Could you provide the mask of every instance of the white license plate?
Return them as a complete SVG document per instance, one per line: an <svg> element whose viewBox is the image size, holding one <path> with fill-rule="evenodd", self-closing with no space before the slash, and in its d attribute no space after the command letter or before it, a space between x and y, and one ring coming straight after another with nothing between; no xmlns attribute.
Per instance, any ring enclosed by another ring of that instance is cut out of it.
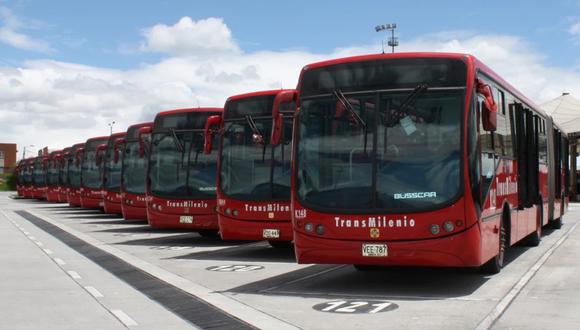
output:
<svg viewBox="0 0 580 330"><path fill-rule="evenodd" d="M189 224L193 223L193 216L180 216L179 222L185 224Z"/></svg>
<svg viewBox="0 0 580 330"><path fill-rule="evenodd" d="M276 229L264 229L263 232L263 238L279 238L280 236L280 230Z"/></svg>
<svg viewBox="0 0 580 330"><path fill-rule="evenodd" d="M386 244L363 244L362 247L362 255L365 257L384 257L388 256L388 249Z"/></svg>

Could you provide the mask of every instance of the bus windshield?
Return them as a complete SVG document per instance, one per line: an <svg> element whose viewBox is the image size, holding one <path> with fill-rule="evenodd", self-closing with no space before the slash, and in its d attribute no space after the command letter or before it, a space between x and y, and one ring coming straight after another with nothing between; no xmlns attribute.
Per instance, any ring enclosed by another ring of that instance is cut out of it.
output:
<svg viewBox="0 0 580 330"><path fill-rule="evenodd" d="M419 88L343 92L309 97L302 101L299 117L299 138L297 160L297 173L298 197L306 206L363 213L415 211L429 209L452 201L460 192L460 158L462 112L465 94L465 87L449 88L429 88L422 84Z"/></svg>
<svg viewBox="0 0 580 330"><path fill-rule="evenodd" d="M70 156L64 156L64 152L63 154L63 158L61 160L59 167L59 185L63 186L67 186L68 184L67 179L68 175L68 171L69 161Z"/></svg>
<svg viewBox="0 0 580 330"><path fill-rule="evenodd" d="M116 139L111 138L108 143L107 149L104 158L104 167L103 171L104 181L104 186L107 191L112 192L120 192L121 180L121 173L122 163L120 159L116 163L114 156L115 153L114 148L114 144Z"/></svg>
<svg viewBox="0 0 580 330"><path fill-rule="evenodd" d="M86 144L85 150L83 154L82 169L81 168L82 186L93 189L98 189L102 187L102 161L101 165L97 165L96 161L97 145L104 143L108 143L106 139L102 140L93 140Z"/></svg>
<svg viewBox="0 0 580 330"><path fill-rule="evenodd" d="M216 183L216 151L207 156L203 152L204 137L202 128L196 129L171 129L160 132L155 132L152 137L151 148L151 154L149 164L149 177L151 181L151 190L153 194L162 197L196 199L215 199Z"/></svg>
<svg viewBox="0 0 580 330"><path fill-rule="evenodd" d="M47 185L51 187L54 187L59 185L59 162L56 158L51 157L48 164L49 165L48 169L47 178Z"/></svg>
<svg viewBox="0 0 580 330"><path fill-rule="evenodd" d="M232 198L242 200L290 200L291 147L292 127L292 116L286 116L284 123L284 136L281 143L277 146L271 146L270 141L272 125L272 107L275 95L269 95L227 102L224 118L224 129L221 155L220 176L220 190L226 195ZM257 130L263 139L263 143L256 143L252 139Z"/></svg>
<svg viewBox="0 0 580 330"><path fill-rule="evenodd" d="M46 186L46 172L43 166L43 159L41 158L37 158L34 163L33 180L34 184L38 187L41 187Z"/></svg>
<svg viewBox="0 0 580 330"><path fill-rule="evenodd" d="M145 180L146 170L146 164L147 156L140 157L139 152L139 141L127 141L124 148L124 156L122 164L123 170L122 168L123 184L124 190L130 193L137 194L145 194L146 190Z"/></svg>

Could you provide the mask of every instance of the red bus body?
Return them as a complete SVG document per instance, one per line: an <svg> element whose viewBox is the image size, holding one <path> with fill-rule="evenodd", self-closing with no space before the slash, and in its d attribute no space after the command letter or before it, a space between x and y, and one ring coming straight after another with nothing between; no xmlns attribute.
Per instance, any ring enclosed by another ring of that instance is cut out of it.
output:
<svg viewBox="0 0 580 330"><path fill-rule="evenodd" d="M207 117L214 115L221 115L223 110L219 108L195 108L166 111L157 114L154 121L147 173L147 215L149 226L156 228L174 228L195 230L204 233L208 231L217 232L218 226L216 213L215 184L216 167L215 160L210 160L211 156L216 157L217 152L210 156L203 154L203 130ZM203 183L204 187L188 185L187 177Z"/></svg>
<svg viewBox="0 0 580 330"><path fill-rule="evenodd" d="M29 158L22 160L22 176L23 180L22 185L22 189L21 187L23 197L29 199L33 198L32 176L33 170L33 166L34 158Z"/></svg>
<svg viewBox="0 0 580 330"><path fill-rule="evenodd" d="M99 152L98 147L103 144L107 145L110 136L102 136L88 139L85 143L85 148L83 152L81 166L81 184L80 195L81 207L91 209L101 209L103 206L103 198L102 183L103 171L102 160L99 164L97 160Z"/></svg>
<svg viewBox="0 0 580 330"><path fill-rule="evenodd" d="M103 208L105 213L112 214L122 214L121 202L122 201L120 188L121 184L121 162L119 157L115 158L115 144L119 139L123 139L126 135L125 131L111 135L109 139L103 161L104 162L103 169L103 187L102 191L103 199Z"/></svg>
<svg viewBox="0 0 580 330"><path fill-rule="evenodd" d="M139 154L140 143L146 142L140 142L139 129L153 126L153 122L147 122L133 125L128 128L122 153L122 162L121 199L122 213L125 220L147 220L146 185L147 153Z"/></svg>
<svg viewBox="0 0 580 330"><path fill-rule="evenodd" d="M229 97L225 104L222 125L231 126L230 130L220 135L217 190L219 230L223 240L261 240L289 242L293 240L290 206L290 186L292 117L296 107L292 105L287 121L285 140L279 145L271 146L271 135L273 123L272 109L276 96L291 90L271 90L238 95ZM252 137L255 133L246 121L246 115L250 115L262 137L261 142L253 143Z"/></svg>
<svg viewBox="0 0 580 330"><path fill-rule="evenodd" d="M70 150L70 154L68 158L66 175L67 189L67 198L70 206L77 207L81 206L81 175L82 155L84 148L85 144L84 142L73 145Z"/></svg>
<svg viewBox="0 0 580 330"><path fill-rule="evenodd" d="M59 160L58 176L59 188L60 186L58 197L59 202L64 203L69 203L68 196L68 190L69 190L67 182L67 175L70 155L71 147L67 147L62 150L60 159Z"/></svg>
<svg viewBox="0 0 580 330"><path fill-rule="evenodd" d="M399 53L352 57L311 64L302 69L298 86L299 110L294 127L292 211L296 256L299 263L460 267L488 266L495 262L502 268L504 249L524 239L533 242L541 233L541 227L550 223L558 228L566 208L567 142L565 135L542 110L473 56L462 54L430 53ZM436 147L433 160L421 161L419 154L410 155L409 150L424 150L432 144ZM432 124L450 117L459 118L454 131ZM493 133L483 128L497 119L497 128ZM389 141L412 141L400 147L388 145ZM422 180L435 187L424 190ZM455 195L445 199L438 197L453 193L456 185ZM422 98L429 101L422 109L420 105ZM328 116L326 122L319 120L321 114ZM418 161L405 163L405 156ZM456 139L444 140L455 133Z"/></svg>
<svg viewBox="0 0 580 330"><path fill-rule="evenodd" d="M57 203L61 202L60 197L62 187L59 182L59 171L61 164L62 150L57 150L59 151L54 151L49 154L48 158L46 178L47 182L47 188L46 197L47 201Z"/></svg>
<svg viewBox="0 0 580 330"><path fill-rule="evenodd" d="M22 197L24 197L24 172L23 172L25 160L23 159L18 162L17 165L14 170L14 174L16 177L16 184L17 196Z"/></svg>
<svg viewBox="0 0 580 330"><path fill-rule="evenodd" d="M33 165L32 193L32 198L36 199L45 200L47 195L46 169L47 161L47 157L43 156L39 156L34 158Z"/></svg>

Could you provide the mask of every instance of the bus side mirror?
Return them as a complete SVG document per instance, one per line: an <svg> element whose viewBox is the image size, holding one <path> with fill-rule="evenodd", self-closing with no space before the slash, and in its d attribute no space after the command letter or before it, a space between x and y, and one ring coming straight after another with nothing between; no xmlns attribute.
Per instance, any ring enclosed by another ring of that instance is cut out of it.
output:
<svg viewBox="0 0 580 330"><path fill-rule="evenodd" d="M125 138L119 138L115 140L114 145L114 163L118 163L119 159L119 150L120 146L125 144Z"/></svg>
<svg viewBox="0 0 580 330"><path fill-rule="evenodd" d="M484 130L492 132L497 130L497 111L498 113L497 105L493 97L491 87L479 79L477 79L476 82L477 93L482 95L484 97L484 101L482 105L481 113L482 123Z"/></svg>
<svg viewBox="0 0 580 330"><path fill-rule="evenodd" d="M272 111L272 116L273 120L272 125L272 132L270 140L270 145L275 146L279 145L281 141L283 134L283 127L284 119L280 109L282 104L296 102L297 96L296 91L293 90L289 91L282 91L277 94L274 100Z"/></svg>
<svg viewBox="0 0 580 330"><path fill-rule="evenodd" d="M140 158L143 158L145 154L145 139L149 140L151 136L152 131L151 127L147 126L139 128L138 134L139 150L139 154Z"/></svg>
<svg viewBox="0 0 580 330"><path fill-rule="evenodd" d="M205 124L204 131L204 154L210 154L212 150L213 137L218 131L213 127L220 127L222 123L222 116L218 115L214 115L208 117Z"/></svg>
<svg viewBox="0 0 580 330"><path fill-rule="evenodd" d="M84 153L84 148L80 148L76 150L75 159L76 157L76 165L77 167L80 166L82 154Z"/></svg>
<svg viewBox="0 0 580 330"><path fill-rule="evenodd" d="M106 152L107 146L106 144L99 144L96 149L95 162L97 166L100 166L102 163L102 159L105 152Z"/></svg>

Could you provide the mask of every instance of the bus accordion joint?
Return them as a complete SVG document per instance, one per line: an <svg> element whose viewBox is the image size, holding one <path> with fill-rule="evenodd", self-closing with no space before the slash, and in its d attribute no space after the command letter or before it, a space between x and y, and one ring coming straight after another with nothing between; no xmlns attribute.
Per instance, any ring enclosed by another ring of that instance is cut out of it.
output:
<svg viewBox="0 0 580 330"><path fill-rule="evenodd" d="M497 130L497 111L498 113L497 105L493 97L493 94L490 86L484 83L481 79L476 79L476 85L477 93L482 95L486 99L482 104L482 112L481 117L484 130L492 132Z"/></svg>
<svg viewBox="0 0 580 330"><path fill-rule="evenodd" d="M219 129L223 121L222 116L218 115L214 115L208 117L205 124L204 131L204 154L210 154L212 150L213 144L213 136L219 132ZM217 129L213 128L217 126Z"/></svg>

